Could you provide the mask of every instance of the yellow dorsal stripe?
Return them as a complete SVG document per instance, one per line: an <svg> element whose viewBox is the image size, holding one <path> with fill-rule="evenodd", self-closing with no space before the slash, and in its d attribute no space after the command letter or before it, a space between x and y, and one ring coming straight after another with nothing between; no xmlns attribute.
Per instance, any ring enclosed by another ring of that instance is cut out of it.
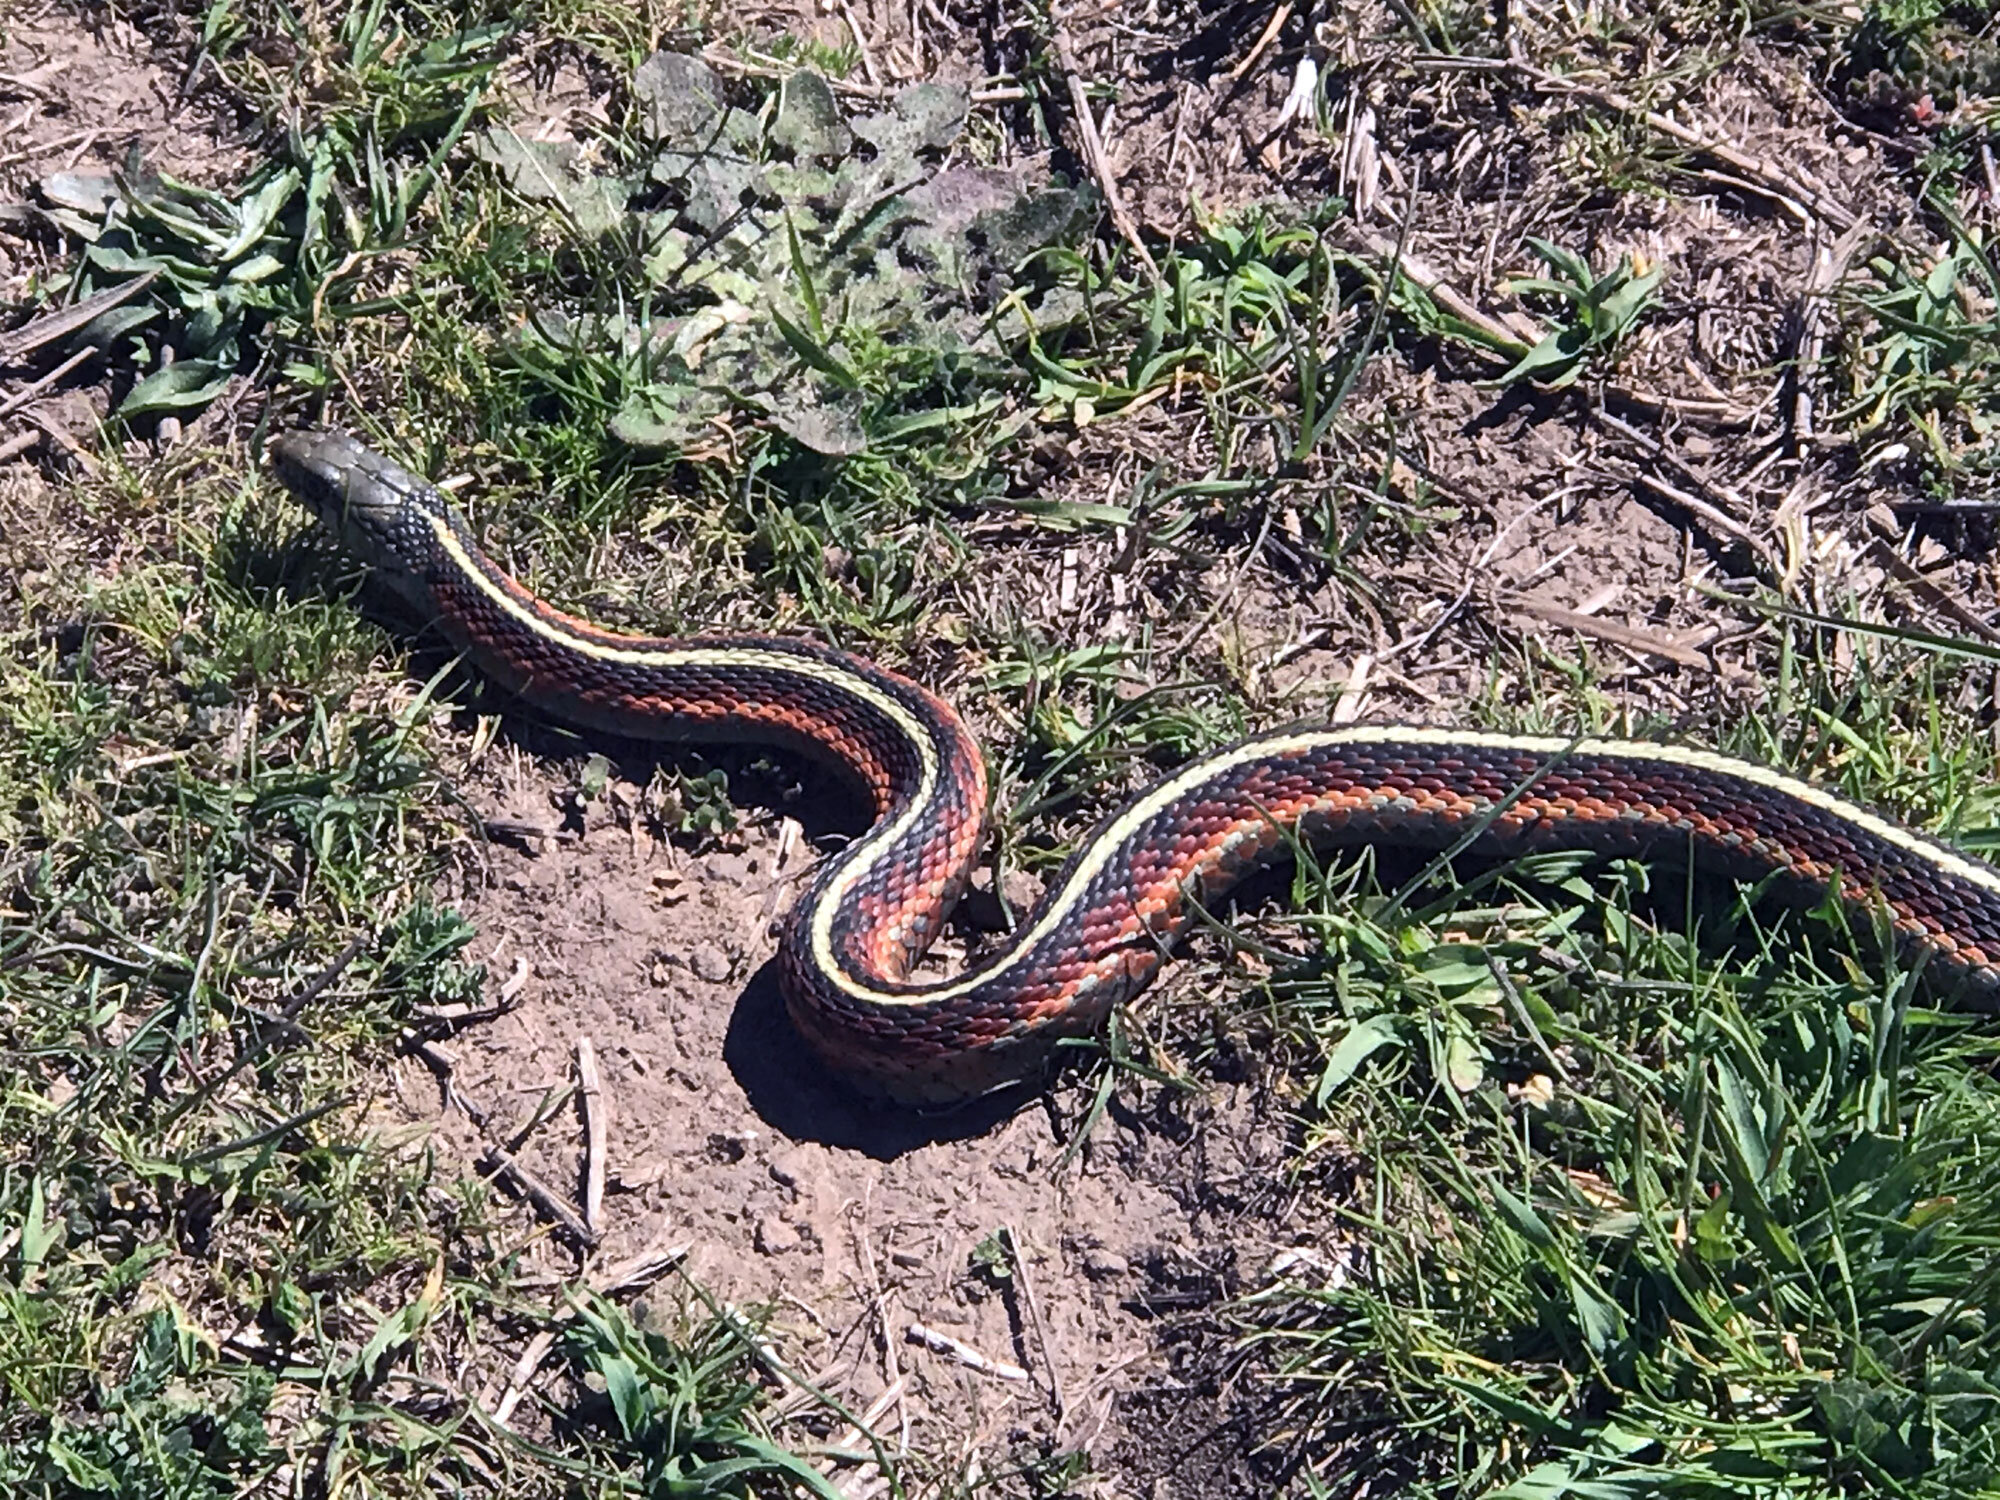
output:
<svg viewBox="0 0 2000 1500"><path fill-rule="evenodd" d="M439 546L497 608L529 631L585 658L617 666L658 668L745 667L804 678L848 694L878 712L908 741L919 759L919 778L913 797L895 817L873 829L854 847L808 917L812 955L829 983L859 1005L901 1007L949 1003L985 983L999 982L1067 919L1117 848L1142 826L1209 779L1249 761L1348 745L1409 744L1518 752L1554 761L1575 757L1657 762L1724 776L1792 798L1889 845L1946 875L2000 897L2000 870L1955 852L1811 783L1715 752L1640 741L1531 736L1415 726L1346 726L1281 731L1192 762L1130 803L1081 852L1062 887L1046 899L1035 922L1018 932L991 968L909 994L879 990L846 970L832 940L833 915L888 850L930 815L942 768L928 727L905 703L839 663L747 645L690 647L628 644L577 634L559 621L539 614L497 582L444 516L428 516Z"/></svg>
<svg viewBox="0 0 2000 1500"><path fill-rule="evenodd" d="M898 816L875 827L859 841L811 914L812 950L830 977L855 997L886 1004L907 1003L902 996L882 995L853 979L836 960L831 931L833 915L852 888L875 866L882 852L893 846L926 816L937 792L941 766L928 728L905 704L864 677L814 657L747 647L694 647L623 645L577 634L558 621L540 615L495 580L470 551L444 516L428 517L440 546L493 604L526 629L584 657L614 665L663 669L736 666L798 676L835 688L863 702L884 716L915 750L920 768L913 795Z"/></svg>

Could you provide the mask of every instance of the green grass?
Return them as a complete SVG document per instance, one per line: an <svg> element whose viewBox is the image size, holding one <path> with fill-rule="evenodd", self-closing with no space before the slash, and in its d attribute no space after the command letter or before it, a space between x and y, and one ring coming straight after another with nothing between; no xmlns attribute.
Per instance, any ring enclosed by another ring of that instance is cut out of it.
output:
<svg viewBox="0 0 2000 1500"><path fill-rule="evenodd" d="M1997 1047L1980 1025L1863 977L1880 967L1870 948L1845 972L1800 963L1796 930L1738 922L1739 942L1723 954L1632 909L1654 875L1630 869L1583 890L1552 860L1492 892L1507 911L1473 943L1450 941L1433 923L1378 929L1329 911L1334 974L1289 985L1274 1003L1329 1061L1315 1093L1325 1111L1306 1156L1361 1163L1370 1193L1350 1214L1363 1266L1345 1285L1280 1285L1245 1302L1238 1314L1295 1380L1300 1421L1340 1456L1316 1459L1335 1489L1371 1473L1420 1494L1965 1494L1989 1491L2000 1471L1991 1433L2000 1359L1989 1317L1995 1262L1993 1148L2000 1104L1986 1072ZM1381 1444L1384 1419L1422 1443Z"/></svg>
<svg viewBox="0 0 2000 1500"><path fill-rule="evenodd" d="M668 16L564 2L524 20L494 8L213 6L182 44L271 126L269 157L226 191L127 177L113 223L87 189L57 215L75 255L52 300L159 271L150 293L97 325L127 433L202 412L237 374L273 400L272 423L328 413L437 475L464 471L476 524L535 588L614 624L813 631L951 690L991 746L1000 857L1045 871L1136 782L1248 727L1328 706L1326 688L1271 691L1229 605L1241 580L1334 614L1389 598L1385 574L1435 558L1464 514L1394 475L1425 435L1359 419L1369 367L1473 338L1343 247L1337 202L1207 219L1142 273L1071 184L995 198L977 233L924 206L944 163L997 161L1000 127L938 94L860 106L811 83L639 71ZM22 1495L826 1493L820 1444L846 1423L736 1313L672 1284L650 1306L522 1287L499 1210L370 1109L419 1009L480 992L465 921L431 894L467 828L442 770L454 753L444 680L406 691L406 646L356 609L353 574L252 469L253 431L78 483L55 514L0 518L0 1047L0 1481ZM1200 1016L1146 1014L1089 1086L1144 1089L1141 1064L1195 1077L1218 1016L1263 1042L1297 1139L1296 1171L1353 1244L1342 1275L1301 1270L1232 1304L1228 1329L1281 1404L1268 1444L1307 1488L1461 1496L1974 1494L1999 1492L2000 1118L1991 1027L1948 1008L1865 932L1646 869L1549 858L1405 888L1365 860L1302 869L1292 914L1245 926L1256 964L1205 985ZM1990 651L1894 628L1861 634L1717 600L1718 613L1770 619L1760 711L1704 727L1723 747L1789 766L1982 848L1995 842ZM1949 500L1990 484L1994 351L1991 254L1945 190L1977 157L1977 125L1936 139L1917 198L1943 250L1881 244L1842 290L1832 431ZM1551 393L1600 380L1657 303L1650 274L1563 239L1540 246L1550 343L1499 377ZM1867 69L1969 57L1952 86L1979 97L1966 8L1732 18L1690 5L1671 19L1719 68L1742 23L1823 53L1849 90ZM1486 664L1494 689L1468 720L1554 730L1624 727L1602 654L1533 646ZM552 145L508 132L503 63L573 58L617 81L597 134ZM546 1330L562 1373L533 1441L493 1424L458 1375ZM1671 195L1632 121L1588 114L1566 167L1604 195ZM730 818L726 787L692 760L672 790L674 832L698 842ZM1424 6L1402 20L1427 48L1488 51L1485 10ZM1009 1495L1081 1491L1076 1462L1033 1455L986 1486ZM955 1459L935 1452L888 1463L900 1494L962 1493ZM760 46L757 67L853 70L841 49ZM1619 12L1588 43L1609 57L1646 43L1649 22ZM689 118L729 150L692 161Z"/></svg>

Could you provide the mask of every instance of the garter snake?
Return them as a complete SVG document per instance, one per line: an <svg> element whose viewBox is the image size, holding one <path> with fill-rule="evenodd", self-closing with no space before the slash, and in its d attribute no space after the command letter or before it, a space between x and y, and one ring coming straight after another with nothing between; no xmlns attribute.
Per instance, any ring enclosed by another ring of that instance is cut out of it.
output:
<svg viewBox="0 0 2000 1500"><path fill-rule="evenodd" d="M1255 735L1189 762L1111 814L1087 837L1004 945L957 978L910 977L964 887L983 840L988 791L981 750L950 705L904 677L844 652L803 640L749 635L658 640L615 633L558 611L517 584L482 551L462 517L436 488L340 432L296 431L272 443L279 476L375 575L485 672L538 707L581 727L655 739L766 740L826 759L858 781L873 806L872 827L823 866L787 918L779 947L788 1014L824 1061L863 1086L908 1102L958 1100L1033 1074L1058 1039L1086 1035L1154 977L1195 909L1300 839L1453 847L1503 855L1564 847L1635 856L1670 854L1731 875L1775 875L1888 917L1899 937L1982 989L2000 988L2000 871L1800 778L1702 749L1594 738L1563 739L1415 726L1290 726Z"/></svg>

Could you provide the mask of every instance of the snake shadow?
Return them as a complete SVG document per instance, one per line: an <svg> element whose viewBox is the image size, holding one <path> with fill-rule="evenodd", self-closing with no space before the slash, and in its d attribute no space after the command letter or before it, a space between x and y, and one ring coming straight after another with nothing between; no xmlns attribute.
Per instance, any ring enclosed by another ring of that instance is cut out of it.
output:
<svg viewBox="0 0 2000 1500"><path fill-rule="evenodd" d="M732 1010L723 1045L723 1060L761 1122L790 1140L849 1150L886 1162L923 1146L986 1135L1039 1097L1040 1083L1034 1080L956 1106L920 1109L867 1097L840 1081L805 1043L788 1018L779 984L779 964L772 958L753 975Z"/></svg>
<svg viewBox="0 0 2000 1500"><path fill-rule="evenodd" d="M377 586L354 587L353 568L315 529L271 522L230 537L223 566L244 585L287 599L348 596L365 617L396 635L411 649L411 671L435 680L438 698L460 715L493 714L499 718L499 739L546 767L601 751L623 777L644 785L660 765L697 773L716 767L728 774L731 799L742 807L782 812L798 819L809 844L859 836L868 826L865 794L829 766L775 747L652 741L573 729L478 673L427 623ZM761 1122L792 1140L851 1150L885 1161L926 1145L978 1136L993 1130L1039 1096L1035 1080L955 1107L920 1110L865 1097L842 1083L806 1045L786 1015L773 959L755 973L731 1014L723 1058Z"/></svg>

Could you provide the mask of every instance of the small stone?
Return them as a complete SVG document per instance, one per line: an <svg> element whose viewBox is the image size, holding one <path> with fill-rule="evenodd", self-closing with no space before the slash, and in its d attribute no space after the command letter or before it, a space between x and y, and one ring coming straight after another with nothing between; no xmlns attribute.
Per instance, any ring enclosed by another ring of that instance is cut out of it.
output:
<svg viewBox="0 0 2000 1500"><path fill-rule="evenodd" d="M796 1190L801 1174L801 1168L796 1158L787 1155L774 1158L768 1164L768 1172L773 1181L784 1187Z"/></svg>
<svg viewBox="0 0 2000 1500"><path fill-rule="evenodd" d="M958 913L977 930L995 932L1007 930L1009 916L1016 924L1040 900L1044 889L1042 883L1027 871L1007 870L996 895L990 867L983 866L974 871ZM1005 910L1000 897L1001 893L1005 898Z"/></svg>
<svg viewBox="0 0 2000 1500"><path fill-rule="evenodd" d="M1086 1251L1083 1258L1083 1268L1090 1277L1101 1280L1122 1277L1130 1272L1130 1264L1126 1258L1107 1249L1096 1247Z"/></svg>
<svg viewBox="0 0 2000 1500"><path fill-rule="evenodd" d="M758 1252L768 1256L779 1255L798 1248L800 1241L799 1231L794 1226L776 1215L767 1215L757 1220L753 1233L753 1242Z"/></svg>
<svg viewBox="0 0 2000 1500"><path fill-rule="evenodd" d="M711 983L724 983L731 977L733 966L727 954L717 945L711 942L705 942L696 946L687 958L688 967L698 978Z"/></svg>

